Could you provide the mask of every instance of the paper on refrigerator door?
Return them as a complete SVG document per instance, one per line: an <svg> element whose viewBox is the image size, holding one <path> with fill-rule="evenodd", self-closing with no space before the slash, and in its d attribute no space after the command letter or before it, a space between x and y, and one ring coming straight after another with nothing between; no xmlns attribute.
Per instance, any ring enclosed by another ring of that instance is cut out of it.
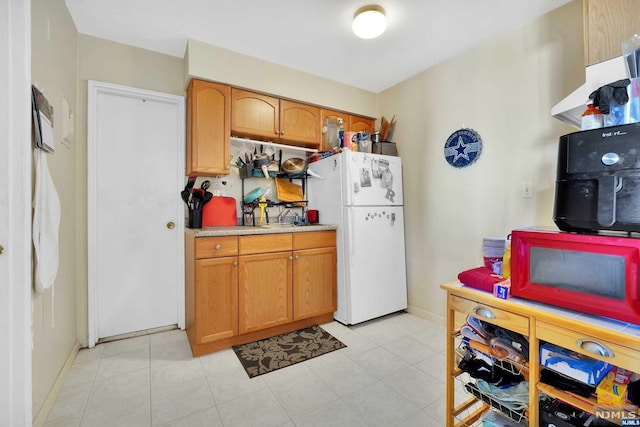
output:
<svg viewBox="0 0 640 427"><path fill-rule="evenodd" d="M346 152L348 196L347 204L354 206L381 206L402 205L402 190L401 161L399 157L386 156L364 153L358 153Z"/></svg>

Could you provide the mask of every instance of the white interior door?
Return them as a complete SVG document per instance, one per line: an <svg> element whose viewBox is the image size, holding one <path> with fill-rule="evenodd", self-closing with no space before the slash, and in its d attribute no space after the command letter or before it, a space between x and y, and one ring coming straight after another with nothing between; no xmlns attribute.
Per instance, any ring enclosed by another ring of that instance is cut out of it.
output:
<svg viewBox="0 0 640 427"><path fill-rule="evenodd" d="M89 81L89 137L88 194L89 216L89 309L90 329L89 346L101 338L175 324L184 328L184 270L183 251L184 214L179 193L183 184L184 144L184 97Z"/></svg>

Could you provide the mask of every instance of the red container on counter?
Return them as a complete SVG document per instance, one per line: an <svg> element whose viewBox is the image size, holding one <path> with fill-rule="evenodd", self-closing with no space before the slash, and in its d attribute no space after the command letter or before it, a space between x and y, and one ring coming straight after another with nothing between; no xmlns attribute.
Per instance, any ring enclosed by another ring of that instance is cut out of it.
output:
<svg viewBox="0 0 640 427"><path fill-rule="evenodd" d="M219 196L214 196L209 202L204 205L203 210L202 227L219 226L237 226L236 202L235 198Z"/></svg>

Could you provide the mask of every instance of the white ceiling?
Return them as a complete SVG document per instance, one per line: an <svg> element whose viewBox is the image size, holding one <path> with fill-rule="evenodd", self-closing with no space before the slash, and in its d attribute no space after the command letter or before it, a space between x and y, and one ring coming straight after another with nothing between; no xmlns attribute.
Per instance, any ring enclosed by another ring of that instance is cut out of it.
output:
<svg viewBox="0 0 640 427"><path fill-rule="evenodd" d="M570 1L564 0L380 0L376 3L386 10L388 21L387 31L380 37L372 40L358 39L351 31L351 21L355 10L364 5L369 4L368 0L65 0L79 32L179 57L184 57L187 39L194 39L377 93L440 62L463 52L476 44L519 26Z"/></svg>

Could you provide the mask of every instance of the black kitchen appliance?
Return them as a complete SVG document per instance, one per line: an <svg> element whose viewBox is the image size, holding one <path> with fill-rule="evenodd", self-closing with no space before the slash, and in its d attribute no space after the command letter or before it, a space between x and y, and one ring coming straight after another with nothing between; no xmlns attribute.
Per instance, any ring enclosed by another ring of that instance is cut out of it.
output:
<svg viewBox="0 0 640 427"><path fill-rule="evenodd" d="M577 232L590 233L607 230L629 232L640 232L640 123L630 124L571 133L560 137L559 145L553 220L560 230Z"/></svg>
<svg viewBox="0 0 640 427"><path fill-rule="evenodd" d="M544 427L615 427L617 425L608 421L594 416L586 412L582 411L556 399L547 398L539 403L539 426Z"/></svg>

